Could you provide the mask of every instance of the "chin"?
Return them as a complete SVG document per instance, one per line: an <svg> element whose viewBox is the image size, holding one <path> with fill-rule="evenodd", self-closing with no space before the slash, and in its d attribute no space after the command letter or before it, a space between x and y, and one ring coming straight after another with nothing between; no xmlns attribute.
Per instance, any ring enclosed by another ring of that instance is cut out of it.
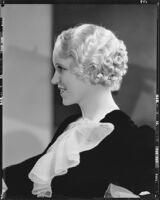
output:
<svg viewBox="0 0 160 200"><path fill-rule="evenodd" d="M67 101L67 99L63 99L62 102L64 106L67 106L75 104L75 102L68 99Z"/></svg>

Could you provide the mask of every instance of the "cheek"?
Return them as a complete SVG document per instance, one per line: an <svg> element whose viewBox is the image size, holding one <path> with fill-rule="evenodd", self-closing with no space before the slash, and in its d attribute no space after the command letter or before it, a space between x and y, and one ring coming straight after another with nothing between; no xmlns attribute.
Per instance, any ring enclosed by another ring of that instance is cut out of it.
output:
<svg viewBox="0 0 160 200"><path fill-rule="evenodd" d="M68 86L69 92L73 94L70 95L74 95L73 96L78 98L80 96L84 95L86 93L87 89L87 88L83 81L82 80L78 80L78 76L77 78L75 75L71 75L73 76L68 77L66 81L66 83Z"/></svg>
<svg viewBox="0 0 160 200"><path fill-rule="evenodd" d="M73 90L74 94L73 93L74 97L79 98L77 99L82 98L83 98L87 92L85 87L81 85L77 85L79 86L74 87L74 92Z"/></svg>

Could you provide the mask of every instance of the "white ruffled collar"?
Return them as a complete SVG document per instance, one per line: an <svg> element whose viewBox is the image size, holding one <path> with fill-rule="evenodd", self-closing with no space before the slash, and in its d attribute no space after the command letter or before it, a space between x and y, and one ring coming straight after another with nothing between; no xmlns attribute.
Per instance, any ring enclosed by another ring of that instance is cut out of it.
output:
<svg viewBox="0 0 160 200"><path fill-rule="evenodd" d="M72 122L64 132L57 139L50 147L45 155L42 156L36 163L29 174L29 178L33 181L34 185L32 192L32 194L37 195L37 197L52 197L51 183L52 179L56 176L66 174L69 168L75 167L80 164L80 153L92 149L98 145L101 141L113 131L114 125L110 123L103 123L95 121L92 121L86 118L81 118L75 122Z"/></svg>

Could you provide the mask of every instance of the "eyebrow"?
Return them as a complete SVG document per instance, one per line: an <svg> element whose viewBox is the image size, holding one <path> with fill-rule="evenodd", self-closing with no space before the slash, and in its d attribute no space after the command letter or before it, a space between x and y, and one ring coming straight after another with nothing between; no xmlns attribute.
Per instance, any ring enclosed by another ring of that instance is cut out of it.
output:
<svg viewBox="0 0 160 200"><path fill-rule="evenodd" d="M60 67L65 69L70 68L59 63L55 63L54 67L55 65L55 69L56 68Z"/></svg>

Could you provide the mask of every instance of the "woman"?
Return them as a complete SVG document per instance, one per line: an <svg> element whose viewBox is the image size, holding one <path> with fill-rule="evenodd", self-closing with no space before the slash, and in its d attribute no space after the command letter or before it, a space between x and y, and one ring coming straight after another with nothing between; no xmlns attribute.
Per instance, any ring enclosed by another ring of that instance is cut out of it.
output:
<svg viewBox="0 0 160 200"><path fill-rule="evenodd" d="M154 135L146 132L144 134L125 113L121 111L112 97L112 91L119 90L123 77L127 71L127 61L128 63L127 51L123 41L119 40L111 31L99 26L91 24L83 24L62 32L57 38L53 52L53 62L55 69L55 73L51 82L57 85L64 105L78 104L81 110L81 114L71 116L64 121L56 132L51 142L43 153L14 166L7 167L4 171L4 176L5 182L8 188L7 195L10 196L18 195L42 197L50 197L53 195L62 195L72 197L103 197L110 183L124 187L136 194L146 190L153 193L154 189Z"/></svg>

